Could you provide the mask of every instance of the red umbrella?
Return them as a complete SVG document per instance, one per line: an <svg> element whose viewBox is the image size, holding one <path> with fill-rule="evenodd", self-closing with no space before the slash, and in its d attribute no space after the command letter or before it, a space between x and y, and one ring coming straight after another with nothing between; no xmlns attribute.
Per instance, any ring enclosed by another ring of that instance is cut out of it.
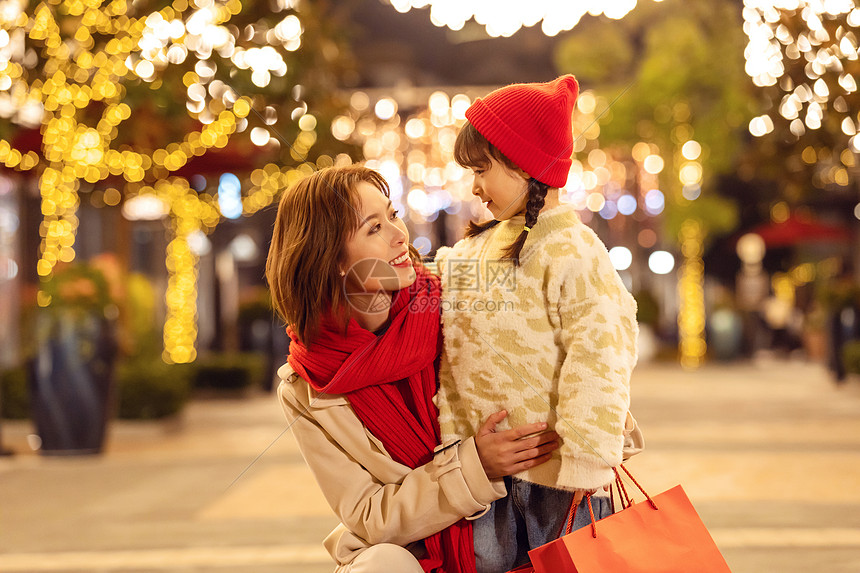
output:
<svg viewBox="0 0 860 573"><path fill-rule="evenodd" d="M39 128L21 128L12 137L10 143L12 148L19 150L23 155L33 150L41 156L42 150L42 135Z"/></svg>
<svg viewBox="0 0 860 573"><path fill-rule="evenodd" d="M272 160L277 159L277 153L271 149L262 149L249 143L243 144L231 140L224 149L210 148L204 155L191 157L185 165L174 173L178 176L188 177L197 174L209 175L215 173L233 172L238 173L246 173L265 163L266 155ZM39 129L24 128L17 131L10 140L11 147L24 154L33 150L42 157L42 135Z"/></svg>
<svg viewBox="0 0 860 573"><path fill-rule="evenodd" d="M252 171L255 167L262 166L261 156L267 153L258 147L249 145L240 145L231 141L225 148L221 149L216 148L208 149L205 154L193 157L181 168L175 172L176 175L187 177L197 174L207 175L227 172L244 173ZM269 155L273 155L270 151Z"/></svg>
<svg viewBox="0 0 860 573"><path fill-rule="evenodd" d="M803 243L816 242L839 243L846 243L850 241L852 235L845 227L818 221L809 217L802 217L792 213L786 221L778 223L767 223L754 228L751 232L761 236L767 247L780 247L793 246Z"/></svg>

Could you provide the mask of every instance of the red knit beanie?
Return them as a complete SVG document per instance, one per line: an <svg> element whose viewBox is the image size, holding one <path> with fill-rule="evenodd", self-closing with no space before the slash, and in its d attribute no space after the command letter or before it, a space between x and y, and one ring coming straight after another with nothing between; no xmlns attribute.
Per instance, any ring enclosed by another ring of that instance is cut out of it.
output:
<svg viewBox="0 0 860 573"><path fill-rule="evenodd" d="M476 99L466 112L466 119L496 148L530 176L552 187L563 187L567 181L572 162L571 158L573 143L571 120L573 109L578 93L578 84L573 75L568 74L546 83L513 84L494 91L483 98Z"/></svg>

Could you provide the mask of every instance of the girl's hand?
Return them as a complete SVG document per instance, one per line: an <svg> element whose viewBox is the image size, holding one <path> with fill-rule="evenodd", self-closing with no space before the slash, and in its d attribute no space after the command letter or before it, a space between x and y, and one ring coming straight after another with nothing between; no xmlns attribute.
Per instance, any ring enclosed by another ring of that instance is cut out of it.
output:
<svg viewBox="0 0 860 573"><path fill-rule="evenodd" d="M576 506L584 499L587 494L595 494L598 490L574 490L573 502ZM610 485L608 484L602 487L602 489L607 492L610 490Z"/></svg>
<svg viewBox="0 0 860 573"><path fill-rule="evenodd" d="M498 432L494 429L508 414L503 410L489 416L475 436L476 447L484 470L488 478L493 479L515 474L548 461L552 451L559 447L558 436L554 431L545 432L547 424L543 423L526 424L510 430ZM535 436L525 437L538 432L543 432Z"/></svg>

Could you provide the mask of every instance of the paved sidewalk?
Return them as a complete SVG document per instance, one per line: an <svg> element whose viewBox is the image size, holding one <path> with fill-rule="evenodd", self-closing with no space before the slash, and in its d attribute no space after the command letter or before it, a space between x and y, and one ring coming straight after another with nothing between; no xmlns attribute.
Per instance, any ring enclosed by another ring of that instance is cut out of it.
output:
<svg viewBox="0 0 860 573"><path fill-rule="evenodd" d="M258 396L244 401L193 401L180 421L161 423L114 422L107 453L98 457L52 458L36 456L28 448L29 423L3 422L3 438L19 455L0 459L0 572L166 572L321 573L333 570L320 541L336 523L296 449L274 396ZM645 487L656 492L682 482L735 573L794 572L857 573L860 564L860 382L836 389L820 366L797 362L771 362L709 367L691 374L670 365L643 365L634 374L633 410L646 432L647 450L629 464Z"/></svg>

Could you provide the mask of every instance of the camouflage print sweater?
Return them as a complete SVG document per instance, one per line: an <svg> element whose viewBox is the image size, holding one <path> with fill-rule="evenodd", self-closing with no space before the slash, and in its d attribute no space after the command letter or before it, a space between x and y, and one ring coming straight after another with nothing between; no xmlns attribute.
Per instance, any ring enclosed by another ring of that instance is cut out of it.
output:
<svg viewBox="0 0 860 573"><path fill-rule="evenodd" d="M489 414L505 408L509 413L499 429L506 429L533 422L546 421L562 436L562 445L549 462L516 475L519 479L563 489L594 489L613 481L612 467L621 462L624 424L629 405L629 383L637 352L636 304L613 267L604 244L568 204L545 210L531 231L520 256L520 268L503 259L502 250L513 242L525 225L522 215L502 222L482 234L439 249L436 257L437 271L443 279L442 316L445 346L440 365L440 389L437 396L443 440L473 435Z"/></svg>

